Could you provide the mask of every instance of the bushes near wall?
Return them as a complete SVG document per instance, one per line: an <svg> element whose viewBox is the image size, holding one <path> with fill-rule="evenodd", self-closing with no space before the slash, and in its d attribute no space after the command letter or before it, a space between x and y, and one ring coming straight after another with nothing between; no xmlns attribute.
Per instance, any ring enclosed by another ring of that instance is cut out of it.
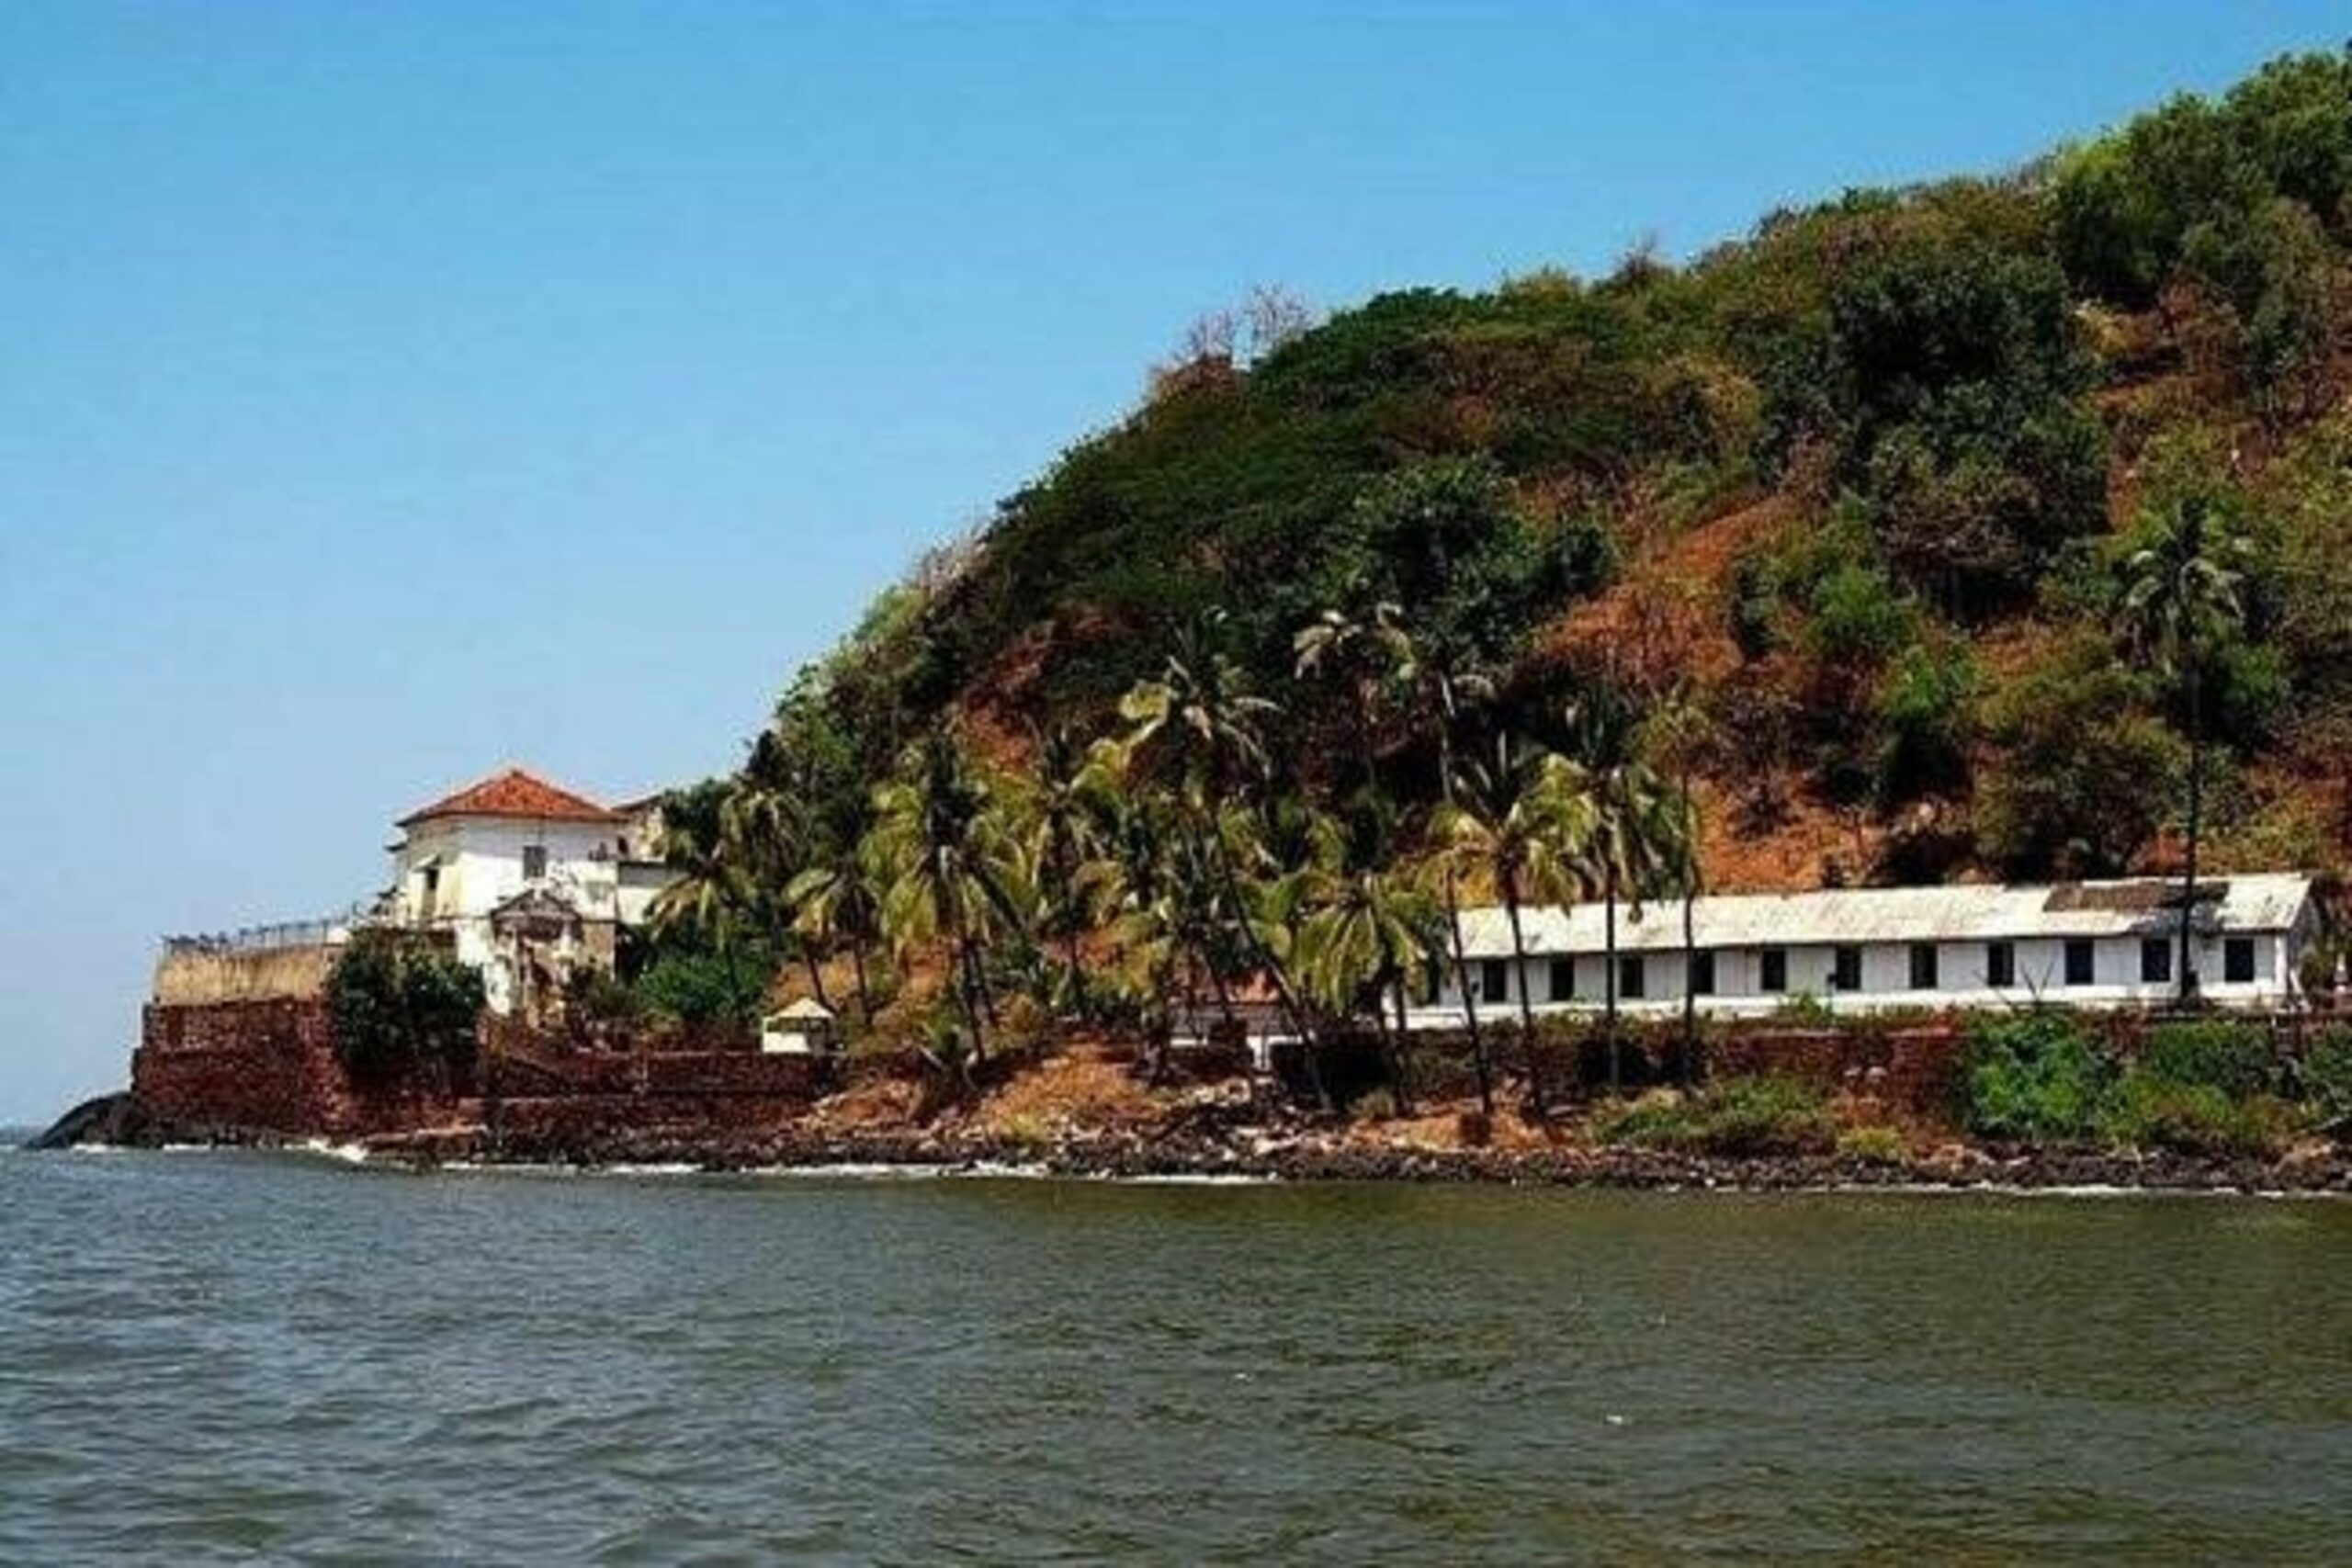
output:
<svg viewBox="0 0 2352 1568"><path fill-rule="evenodd" d="M2136 1054L2122 1057L2092 1035L2079 1019L2055 1009L1975 1022L1971 1029L1962 1111L1967 1129L1981 1135L2040 1144L2099 1143L2134 1149L2224 1156L2276 1155L2305 1126L2335 1133L2352 1124L2352 1040L2325 1035L2308 1054L2292 1084L2276 1043L2267 1029L2242 1021L2214 1018L2163 1023L2153 1028ZM2290 1088L2300 1092L2301 1106L2286 1098Z"/></svg>
<svg viewBox="0 0 2352 1568"><path fill-rule="evenodd" d="M480 975L440 946L390 931L357 933L336 961L327 981L327 999L337 1055L356 1081L371 1087L429 1084L446 1089L470 1079L475 1065L478 1024L485 1000Z"/></svg>

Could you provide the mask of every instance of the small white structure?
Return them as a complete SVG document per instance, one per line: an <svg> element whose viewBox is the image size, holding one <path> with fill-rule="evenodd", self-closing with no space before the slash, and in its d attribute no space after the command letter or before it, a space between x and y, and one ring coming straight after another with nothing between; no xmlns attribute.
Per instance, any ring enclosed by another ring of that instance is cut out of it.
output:
<svg viewBox="0 0 2352 1568"><path fill-rule="evenodd" d="M1806 996L1838 1011L1984 1007L2046 1001L2099 1009L2159 1005L2178 996L2179 884L2143 879L2061 885L1826 890L1787 895L1701 897L1691 908L1692 950L1686 963L1682 903L1673 898L1617 906L1617 1000L1626 1014L1679 1012L1689 994L1708 1016L1760 1016ZM2259 874L2199 882L2190 946L2199 995L2222 1006L2282 1006L2298 993L2297 967L2320 933L2321 908L2309 875ZM1522 994L1540 1014L1601 1008L1607 948L1602 905L1521 909L1525 964L1516 964L1510 921L1499 907L1464 911L1464 940L1476 1000L1487 1012L1517 1012ZM1456 1027L1464 1012L1450 954L1440 954L1440 982L1432 1002L1409 1016L1414 1027Z"/></svg>
<svg viewBox="0 0 2352 1568"><path fill-rule="evenodd" d="M762 1054L802 1055L821 1054L835 1049L835 1013L812 998L802 998L762 1018L760 1039Z"/></svg>
<svg viewBox="0 0 2352 1568"><path fill-rule="evenodd" d="M650 852L659 823L649 801L631 813L610 809L518 768L511 768L401 818L402 839L392 847L395 876L385 913L398 926L450 932L458 958L481 971L489 1006L498 1013L526 1011L555 994L572 972L584 966L612 969L618 928L638 923L668 874Z"/></svg>

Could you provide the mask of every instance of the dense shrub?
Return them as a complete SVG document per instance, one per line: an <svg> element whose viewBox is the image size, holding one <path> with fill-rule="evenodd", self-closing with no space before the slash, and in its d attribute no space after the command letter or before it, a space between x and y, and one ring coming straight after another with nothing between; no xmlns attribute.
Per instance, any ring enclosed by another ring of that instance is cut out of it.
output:
<svg viewBox="0 0 2352 1568"><path fill-rule="evenodd" d="M2266 1094L2240 1100L2211 1083L2178 1081L2142 1062L2126 1072L2109 1092L2099 1114L2099 1129L2109 1141L2137 1149L2228 1156L2273 1155L2283 1145L2291 1121L2284 1106Z"/></svg>
<svg viewBox="0 0 2352 1568"><path fill-rule="evenodd" d="M355 1077L376 1085L424 1077L446 1086L470 1074L477 1047L476 1027L485 1000L480 974L438 945L390 931L358 932L338 957L328 977L327 995L337 1055Z"/></svg>
<svg viewBox="0 0 2352 1568"><path fill-rule="evenodd" d="M677 951L658 955L633 984L640 1008L656 1018L689 1029L748 1025L755 1021L773 964L761 958L707 952Z"/></svg>
<svg viewBox="0 0 2352 1568"><path fill-rule="evenodd" d="M1978 1020L1970 1027L1964 1069L1964 1121L1971 1131L1995 1137L2061 1142L2086 1137L2097 1129L2101 1103L2112 1076L2109 1064L2071 1015L2052 1009Z"/></svg>
<svg viewBox="0 0 2352 1568"><path fill-rule="evenodd" d="M1725 1078L1702 1096L1685 1098L1664 1095L1648 1097L1605 1116L1596 1130L1603 1142L1730 1157L1822 1153L1834 1146L1838 1129L1820 1089L1787 1076Z"/></svg>
<svg viewBox="0 0 2352 1568"><path fill-rule="evenodd" d="M2308 1047L2295 1075L2299 1092L2312 1125L2340 1139L2352 1132L2352 1024L2337 1024L2322 1032Z"/></svg>
<svg viewBox="0 0 2352 1568"><path fill-rule="evenodd" d="M2143 1073L2180 1087L2211 1089L2233 1100L2273 1090L2278 1082L2278 1063L2268 1034L2257 1026L2222 1018L2162 1024L2152 1030L2136 1068Z"/></svg>

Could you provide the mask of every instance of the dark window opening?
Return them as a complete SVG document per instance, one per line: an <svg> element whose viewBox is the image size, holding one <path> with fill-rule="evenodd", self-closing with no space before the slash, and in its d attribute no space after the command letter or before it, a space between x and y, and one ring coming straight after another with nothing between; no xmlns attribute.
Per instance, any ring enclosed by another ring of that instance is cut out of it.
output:
<svg viewBox="0 0 2352 1568"><path fill-rule="evenodd" d="M1913 943L1909 950L1909 970L1910 988L1917 990L1933 990L1939 987L1939 950L1933 942Z"/></svg>
<svg viewBox="0 0 2352 1568"><path fill-rule="evenodd" d="M2140 975L2142 982L2149 984L2169 984L2173 977L2173 944L2167 938L2144 938L2140 944Z"/></svg>
<svg viewBox="0 0 2352 1568"><path fill-rule="evenodd" d="M2070 939L2064 943L2064 984L2070 987L2082 987L2093 985L2095 978L2095 951L2093 942L2086 939Z"/></svg>
<svg viewBox="0 0 2352 1568"><path fill-rule="evenodd" d="M1996 987L2013 987L2016 982L2015 951L2013 943L2007 942L1993 942L1986 944L1985 954L1986 983Z"/></svg>
<svg viewBox="0 0 2352 1568"><path fill-rule="evenodd" d="M1853 992L1862 989L1862 954L1859 946L1841 945L1834 948L1832 983L1835 989L1843 992Z"/></svg>
<svg viewBox="0 0 2352 1568"><path fill-rule="evenodd" d="M1508 964L1502 960L1486 960L1481 962L1481 996L1484 1000L1497 1002L1508 999Z"/></svg>
<svg viewBox="0 0 2352 1568"><path fill-rule="evenodd" d="M1572 958L1554 958L1549 964L1549 988L1550 999L1555 1002L1571 1000L1575 995L1575 965Z"/></svg>
<svg viewBox="0 0 2352 1568"><path fill-rule="evenodd" d="M1642 956L1629 955L1620 959L1620 994L1623 998L1638 999L1645 996L1645 962Z"/></svg>
<svg viewBox="0 0 2352 1568"><path fill-rule="evenodd" d="M1760 990L1769 993L1780 993L1787 990L1787 953L1785 949L1775 947L1763 949L1760 957Z"/></svg>
<svg viewBox="0 0 2352 1568"><path fill-rule="evenodd" d="M2252 983L2256 977L2256 954L2254 939L2245 937L2231 937L2224 941L2224 979L2225 983L2243 984Z"/></svg>
<svg viewBox="0 0 2352 1568"><path fill-rule="evenodd" d="M541 845L531 845L524 847L522 858L523 876L527 881L542 880L547 874L547 849Z"/></svg>
<svg viewBox="0 0 2352 1568"><path fill-rule="evenodd" d="M1716 971L1716 953L1712 950L1697 950L1691 955L1691 968L1689 991L1695 996L1711 996L1715 994L1717 987Z"/></svg>

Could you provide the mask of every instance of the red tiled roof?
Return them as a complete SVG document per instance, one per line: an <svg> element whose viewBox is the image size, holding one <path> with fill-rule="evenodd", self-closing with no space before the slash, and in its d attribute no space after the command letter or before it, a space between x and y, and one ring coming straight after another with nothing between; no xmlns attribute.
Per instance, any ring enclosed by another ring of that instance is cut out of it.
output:
<svg viewBox="0 0 2352 1568"><path fill-rule="evenodd" d="M464 816L616 824L621 816L584 797L560 788L518 767L510 769L418 809L401 818L398 825L404 828L426 820Z"/></svg>

